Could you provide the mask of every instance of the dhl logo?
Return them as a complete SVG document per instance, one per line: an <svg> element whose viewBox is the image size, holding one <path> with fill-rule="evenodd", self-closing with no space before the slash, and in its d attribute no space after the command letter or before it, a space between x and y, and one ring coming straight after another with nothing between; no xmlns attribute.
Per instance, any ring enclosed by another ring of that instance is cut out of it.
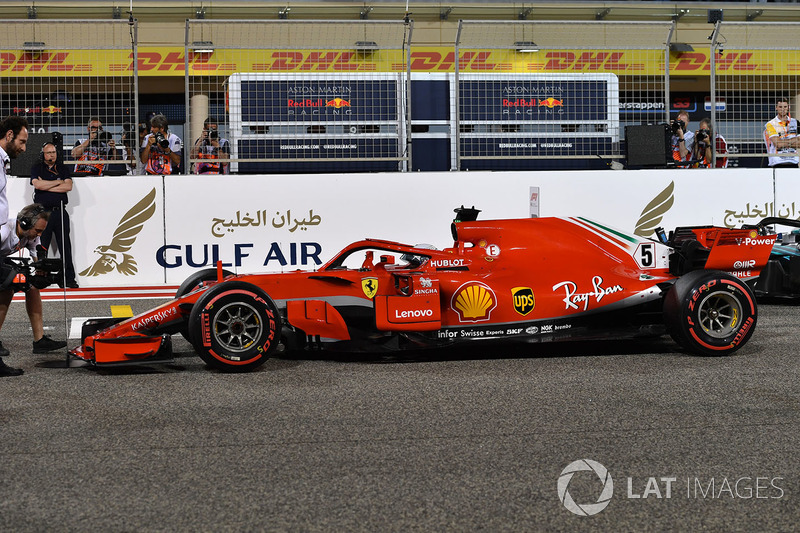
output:
<svg viewBox="0 0 800 533"><path fill-rule="evenodd" d="M338 109L344 107L350 107L350 101L342 99L338 97L326 102L326 107L333 107Z"/></svg>
<svg viewBox="0 0 800 533"><path fill-rule="evenodd" d="M200 75L208 73L226 74L236 72L403 72L408 65L400 52L385 51L377 56L382 60L366 60L354 51L219 50L213 53L186 53L182 47L164 48L141 47L138 51L136 68L141 76L184 76L188 62L189 74ZM461 50L457 58L454 52L438 47L414 49L410 54L410 69L415 72L453 72L456 66L463 72L611 72L629 74L660 73L664 70L663 55L657 52L553 50L536 54L533 60L522 60L507 51L491 50ZM23 76L41 72L52 76L90 76L123 73L133 74L133 53L120 50L95 50L47 51L34 54L18 51L0 51L0 74ZM722 55L717 54L715 61L717 71L738 74L800 72L800 64L790 57L776 58L765 51L727 51ZM670 72L709 74L711 60L709 53L700 51L671 56Z"/></svg>

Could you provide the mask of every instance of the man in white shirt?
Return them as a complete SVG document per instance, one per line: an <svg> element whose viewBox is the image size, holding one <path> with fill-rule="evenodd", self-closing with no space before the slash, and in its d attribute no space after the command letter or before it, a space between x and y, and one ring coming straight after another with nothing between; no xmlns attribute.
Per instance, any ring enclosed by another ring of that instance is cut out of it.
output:
<svg viewBox="0 0 800 533"><path fill-rule="evenodd" d="M10 164L10 159L14 159L20 154L26 150L28 135L28 124L25 118L13 115L4 119L0 124L0 225L4 224L8 221L9 209L6 190L7 184L7 171Z"/></svg>
<svg viewBox="0 0 800 533"><path fill-rule="evenodd" d="M797 168L800 160L797 149L800 145L800 139L797 135L798 125L796 119L790 117L788 98L779 98L776 102L776 117L765 124L764 135L768 153L778 155L769 157L769 166L773 168L785 167L790 168Z"/></svg>
<svg viewBox="0 0 800 533"><path fill-rule="evenodd" d="M0 261L26 248L32 257L36 258L36 248L40 242L39 238L46 227L50 213L41 204L30 204L21 210L16 218L9 219L0 229ZM26 310L31 324L34 339L33 346L33 353L44 353L66 347L66 342L54 340L44 334L42 302L39 290L32 286L25 293ZM0 328L4 322L15 291L3 288L0 292ZM23 370L9 367L3 362L1 357L9 354L8 350L4 348L0 341L0 349L3 353L0 357L0 377L21 375Z"/></svg>

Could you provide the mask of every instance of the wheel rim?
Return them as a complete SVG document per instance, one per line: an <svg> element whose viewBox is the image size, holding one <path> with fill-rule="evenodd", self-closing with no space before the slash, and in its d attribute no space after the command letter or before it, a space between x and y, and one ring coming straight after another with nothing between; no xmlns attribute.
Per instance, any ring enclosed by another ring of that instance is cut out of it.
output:
<svg viewBox="0 0 800 533"><path fill-rule="evenodd" d="M731 294L726 292L715 292L705 297L699 304L699 321L705 332L709 335L715 338L725 338L737 330L741 323L742 311L742 306L739 300Z"/></svg>
<svg viewBox="0 0 800 533"><path fill-rule="evenodd" d="M261 338L264 326L257 309L253 306L242 302L233 302L222 307L215 315L212 326L215 338L221 349L227 352L238 353L248 350Z"/></svg>

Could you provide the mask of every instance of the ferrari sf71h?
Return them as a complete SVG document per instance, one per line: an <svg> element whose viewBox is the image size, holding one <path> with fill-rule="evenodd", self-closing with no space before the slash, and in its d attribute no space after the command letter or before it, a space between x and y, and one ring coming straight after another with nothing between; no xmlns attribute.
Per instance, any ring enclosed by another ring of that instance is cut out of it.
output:
<svg viewBox="0 0 800 533"><path fill-rule="evenodd" d="M728 355L742 347L752 335L757 321L756 301L746 281L755 279L768 259L776 238L765 223L739 229L707 226L677 228L668 237L659 228L657 240L640 238L584 218L541 218L477 221L477 209L459 209L451 227L454 246L441 250L372 239L353 242L316 271L232 275L218 268L199 271L184 282L173 301L126 320L94 319L83 324L82 343L70 354L97 365L121 365L171 360L171 335L181 333L210 367L232 371L247 371L259 366L279 349L394 350L452 345L456 343L508 339L533 342L651 336L667 333L687 351L707 355Z"/></svg>

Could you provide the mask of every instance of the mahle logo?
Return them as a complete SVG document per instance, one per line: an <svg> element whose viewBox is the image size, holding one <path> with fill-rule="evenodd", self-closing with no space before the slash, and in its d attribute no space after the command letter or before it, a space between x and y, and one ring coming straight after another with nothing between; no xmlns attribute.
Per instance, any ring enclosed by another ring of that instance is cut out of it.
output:
<svg viewBox="0 0 800 533"><path fill-rule="evenodd" d="M560 500L567 510L579 516L592 516L602 511L608 505L613 494L613 481L611 475L603 465L590 459L581 459L568 464L559 476L557 485L558 495ZM575 502L569 491L569 485L576 473L582 477L582 472L593 472L599 479L602 484L602 489L595 502L583 503Z"/></svg>
<svg viewBox="0 0 800 533"><path fill-rule="evenodd" d="M125 275L135 275L138 271L138 266L133 256L127 253L133 245L145 222L151 218L155 212L155 205L156 189L154 188L149 193L124 214L120 220L109 244L97 246L94 252L100 256L91 266L78 274L82 276L96 276L106 274L115 270Z"/></svg>

